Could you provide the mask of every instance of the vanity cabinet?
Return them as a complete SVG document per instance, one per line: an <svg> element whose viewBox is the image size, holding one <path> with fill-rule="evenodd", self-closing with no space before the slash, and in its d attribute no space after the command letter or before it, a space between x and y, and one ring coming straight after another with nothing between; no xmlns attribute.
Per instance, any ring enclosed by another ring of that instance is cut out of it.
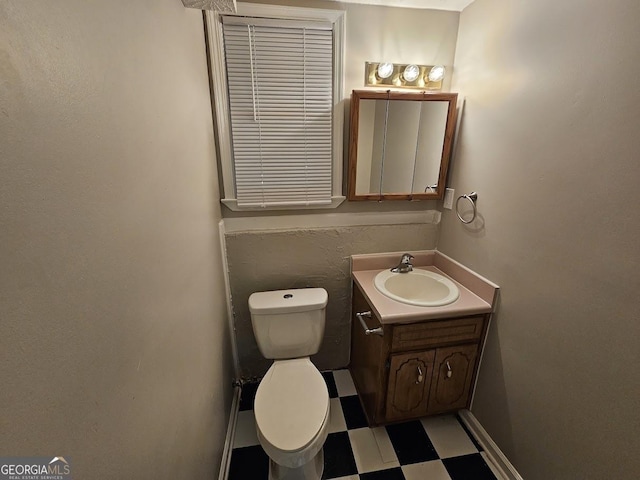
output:
<svg viewBox="0 0 640 480"><path fill-rule="evenodd" d="M381 324L358 285L353 284L352 337L350 370L370 425L378 425L460 410L468 407L479 361L481 345L485 335L489 314L472 315L455 318L417 320L411 323ZM366 319L368 329L382 328L383 335L371 333L367 335L356 313L373 312Z"/></svg>

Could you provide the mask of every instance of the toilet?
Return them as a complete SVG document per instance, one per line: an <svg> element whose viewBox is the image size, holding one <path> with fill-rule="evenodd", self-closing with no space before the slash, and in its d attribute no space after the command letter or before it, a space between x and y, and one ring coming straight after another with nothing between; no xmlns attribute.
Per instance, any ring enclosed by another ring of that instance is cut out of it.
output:
<svg viewBox="0 0 640 480"><path fill-rule="evenodd" d="M323 377L308 357L318 352L323 338L328 294L324 288L305 288L253 293L249 298L252 325L257 344L263 357L275 360L259 384L255 397L254 410L258 440L269 458L269 480L319 480L322 476L324 464L323 445L327 437L329 418L329 394Z"/></svg>

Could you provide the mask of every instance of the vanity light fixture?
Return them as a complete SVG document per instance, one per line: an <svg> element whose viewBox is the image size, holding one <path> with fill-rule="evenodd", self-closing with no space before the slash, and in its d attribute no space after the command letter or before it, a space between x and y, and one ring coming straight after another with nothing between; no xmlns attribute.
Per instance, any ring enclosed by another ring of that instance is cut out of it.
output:
<svg viewBox="0 0 640 480"><path fill-rule="evenodd" d="M386 62L365 62L365 85L373 87L409 88L425 90L441 90L444 77L446 71L444 66L440 65L435 65L401 64Z"/></svg>

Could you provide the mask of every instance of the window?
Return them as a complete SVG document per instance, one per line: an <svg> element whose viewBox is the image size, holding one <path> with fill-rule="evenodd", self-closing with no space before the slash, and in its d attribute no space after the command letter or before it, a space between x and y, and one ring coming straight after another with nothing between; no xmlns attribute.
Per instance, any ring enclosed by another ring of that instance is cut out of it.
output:
<svg viewBox="0 0 640 480"><path fill-rule="evenodd" d="M222 169L224 193L223 202L232 209L249 210L335 207L345 198L341 196L342 172L342 112L339 108L342 95L341 80L343 12L300 8L238 4L238 15L219 15L208 12L208 24L218 144Z"/></svg>

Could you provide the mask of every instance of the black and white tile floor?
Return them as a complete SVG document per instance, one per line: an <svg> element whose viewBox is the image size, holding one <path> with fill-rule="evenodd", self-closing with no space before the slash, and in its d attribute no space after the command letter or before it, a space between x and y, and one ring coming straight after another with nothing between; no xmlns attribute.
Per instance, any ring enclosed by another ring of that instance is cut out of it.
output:
<svg viewBox="0 0 640 480"><path fill-rule="evenodd" d="M369 429L348 369L323 373L330 395L330 421L328 438L324 446L324 479L360 480L502 480L500 474L492 468L481 448L455 415L446 415ZM260 446L256 434L253 404L257 383L243 386L236 426L228 480L266 480L268 476L268 458Z"/></svg>

